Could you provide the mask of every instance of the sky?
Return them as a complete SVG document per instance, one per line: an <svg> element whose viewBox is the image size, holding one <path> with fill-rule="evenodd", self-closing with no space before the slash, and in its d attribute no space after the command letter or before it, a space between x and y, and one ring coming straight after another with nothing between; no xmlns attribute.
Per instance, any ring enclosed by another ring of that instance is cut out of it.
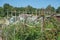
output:
<svg viewBox="0 0 60 40"><path fill-rule="evenodd" d="M0 0L0 6L2 6L6 3L7 3L15 7L25 7L29 5L35 8L45 8L49 5L50 5L56 8L60 6L60 0Z"/></svg>

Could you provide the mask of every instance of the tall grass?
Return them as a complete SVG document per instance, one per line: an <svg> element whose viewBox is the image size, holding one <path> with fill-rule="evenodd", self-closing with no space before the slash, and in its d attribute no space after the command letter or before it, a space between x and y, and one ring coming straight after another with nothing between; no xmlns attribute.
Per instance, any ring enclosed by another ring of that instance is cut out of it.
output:
<svg viewBox="0 0 60 40"><path fill-rule="evenodd" d="M39 27L35 28L37 27L27 27L26 25L24 29L24 25L20 23L12 25L11 25L3 28L3 36L4 40L35 40L39 38L40 38L40 28Z"/></svg>
<svg viewBox="0 0 60 40"><path fill-rule="evenodd" d="M32 25L32 27L28 27L27 25L22 24L21 22L18 22L18 23L12 25L12 24L8 26L3 28L3 38L4 40L60 40L58 36L58 39L57 38L58 35L56 37L56 34L57 34L57 28L55 27L55 24L53 24L55 22L51 23L51 21L50 22L48 21L45 22L46 25L45 26L46 28L51 28L51 30L44 30L43 34L41 33L41 29L40 26L42 24L38 23L38 24L34 24L34 25ZM54 21L54 19L51 20ZM60 35L60 32L59 35ZM30 25L30 23L29 24ZM35 27L35 26L37 26ZM49 22L49 23L48 22ZM39 24L40 24L40 25ZM34 26L34 27L33 26ZM55 30L56 29L56 30Z"/></svg>

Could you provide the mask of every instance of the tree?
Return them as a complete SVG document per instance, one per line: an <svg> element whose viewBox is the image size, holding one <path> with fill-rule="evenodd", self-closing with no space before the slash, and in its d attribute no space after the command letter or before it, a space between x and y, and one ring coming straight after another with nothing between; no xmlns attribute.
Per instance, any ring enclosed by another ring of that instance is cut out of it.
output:
<svg viewBox="0 0 60 40"><path fill-rule="evenodd" d="M9 4L5 3L3 6L4 10L9 10L10 11L14 8Z"/></svg>
<svg viewBox="0 0 60 40"><path fill-rule="evenodd" d="M56 13L60 13L60 8L59 6L56 10Z"/></svg>
<svg viewBox="0 0 60 40"><path fill-rule="evenodd" d="M46 10L48 13L49 14L54 13L55 12L55 8L50 5L48 5L46 9Z"/></svg>
<svg viewBox="0 0 60 40"><path fill-rule="evenodd" d="M5 17L7 15L7 11L8 11L10 15L13 8L10 4L5 3L3 6L4 10Z"/></svg>
<svg viewBox="0 0 60 40"><path fill-rule="evenodd" d="M33 6L27 5L29 6L25 7L25 10L29 13L27 14L32 14L30 13L35 12L36 8L31 7Z"/></svg>
<svg viewBox="0 0 60 40"><path fill-rule="evenodd" d="M0 17L4 16L3 9L4 8L0 7Z"/></svg>

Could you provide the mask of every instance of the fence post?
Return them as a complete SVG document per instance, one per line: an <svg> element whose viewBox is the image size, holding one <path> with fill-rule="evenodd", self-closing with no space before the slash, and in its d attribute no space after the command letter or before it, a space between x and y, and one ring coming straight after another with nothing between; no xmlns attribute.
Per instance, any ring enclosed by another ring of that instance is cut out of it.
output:
<svg viewBox="0 0 60 40"><path fill-rule="evenodd" d="M7 10L7 19L8 17L8 8Z"/></svg>
<svg viewBox="0 0 60 40"><path fill-rule="evenodd" d="M15 13L15 22L16 20L16 10L14 11Z"/></svg>
<svg viewBox="0 0 60 40"><path fill-rule="evenodd" d="M42 33L41 37L42 39L40 40L43 40L44 36L43 38L44 34L44 10L42 8L41 15L41 35Z"/></svg>

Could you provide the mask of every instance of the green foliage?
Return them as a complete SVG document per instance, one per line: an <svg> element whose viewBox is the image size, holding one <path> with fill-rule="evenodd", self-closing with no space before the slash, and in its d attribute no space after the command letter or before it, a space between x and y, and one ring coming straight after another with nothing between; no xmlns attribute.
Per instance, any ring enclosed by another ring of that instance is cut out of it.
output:
<svg viewBox="0 0 60 40"><path fill-rule="evenodd" d="M46 9L47 10L51 12L54 12L55 10L55 8L50 5L48 5Z"/></svg>
<svg viewBox="0 0 60 40"><path fill-rule="evenodd" d="M45 22L47 25L45 25L45 28L50 28L51 30L44 30L44 32L43 33L41 31L40 25L37 24L35 26L38 25L37 27L28 27L28 26L26 26L20 22L16 24L13 24L13 25L11 24L11 25L3 28L3 38L4 38L4 40L8 39L7 40L59 40L60 38L59 36L60 35L60 32L58 32L59 31L59 28L58 28L59 26L57 26L57 25L60 25L58 23L56 23L56 20L53 17L47 20L46 22ZM49 22L49 21L51 21ZM52 23L52 24L51 24ZM30 25L30 24L29 24ZM57 24L57 25L56 24ZM33 25L34 26L34 25Z"/></svg>
<svg viewBox="0 0 60 40"><path fill-rule="evenodd" d="M53 18L52 16L50 19L46 20L45 26L44 26L45 28L51 28L51 30L44 30L44 32L43 33L41 32L41 28L40 28L41 27L41 23L40 22L37 24L36 23L31 23L31 22L30 23L27 23L29 25L30 25L29 27L21 23L20 21L19 23L16 24L14 24L13 25L12 24L3 28L3 32L2 33L3 35L2 36L3 36L4 40L57 40L57 39L60 40L60 36L59 35L60 35L59 31L60 32L60 23L56 21L56 19ZM32 13L35 14L36 13L35 10L38 10L41 11L41 9L37 9L30 6L27 6L27 7L21 7L21 8L17 8L17 7L14 8L14 7L11 6L11 5L8 4L4 4L3 8L2 7L0 7L0 14L3 17L4 16L4 17L7 16L7 9L10 16L11 15L11 12L10 11L13 11L16 10L17 11L17 14L16 15L20 14L18 12L21 11L21 13L23 13L23 11L27 11L28 13L27 14L31 14L32 12L35 12L35 13ZM46 10L50 11L50 12L54 12L55 11L55 8L54 7L49 6L46 8ZM57 12L59 12L60 11L60 8L57 9ZM13 12L13 15L15 15L14 13L16 12ZM30 26L32 26L31 28ZM29 12L31 12L29 13ZM3 12L3 13L2 12ZM34 26L34 27L33 27ZM58 37L58 38L57 38Z"/></svg>
<svg viewBox="0 0 60 40"><path fill-rule="evenodd" d="M4 39L7 38L7 40L15 40L13 39L18 40L35 40L40 38L40 28L39 27L35 28L37 27L27 27L23 28L25 27L21 25L23 24L18 23L20 24L12 25L8 27L3 28L3 34L4 32L3 36L4 34Z"/></svg>
<svg viewBox="0 0 60 40"><path fill-rule="evenodd" d="M15 10L17 11L16 15L19 15L19 10L21 14L22 13L24 12L25 14L24 10L25 12L26 10L27 14L33 14L31 13L36 14L36 9L37 11L37 15L39 15L39 11L41 11L41 9L33 8L33 7L29 5L25 7L14 7L9 4L5 3L2 8L1 6L0 9L0 16L4 17L7 16L7 12L8 10L8 15L11 15L11 11L13 11L12 14L15 15L13 14ZM49 12L48 14L51 14L52 11L54 13L56 10L56 13L60 13L60 7L59 7L56 9L50 5L49 5L43 10Z"/></svg>
<svg viewBox="0 0 60 40"><path fill-rule="evenodd" d="M60 8L59 6L56 10L57 13L60 13Z"/></svg>

